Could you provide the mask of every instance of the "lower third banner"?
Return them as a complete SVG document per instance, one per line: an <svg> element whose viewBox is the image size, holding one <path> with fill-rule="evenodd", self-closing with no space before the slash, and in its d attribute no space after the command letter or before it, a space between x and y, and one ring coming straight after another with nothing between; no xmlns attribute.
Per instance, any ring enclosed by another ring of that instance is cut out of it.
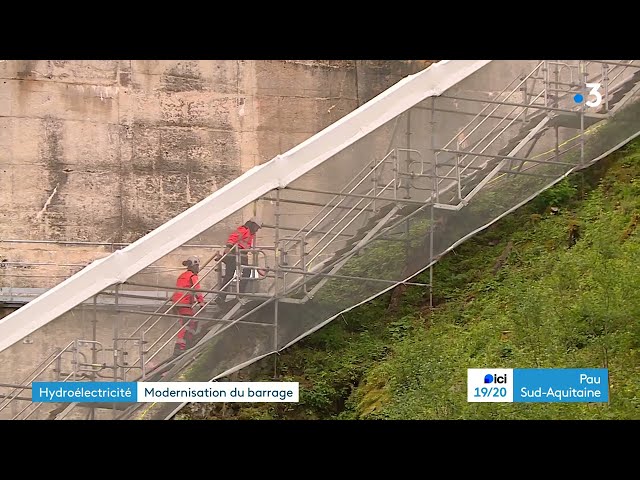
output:
<svg viewBox="0 0 640 480"><path fill-rule="evenodd" d="M293 382L32 382L32 402L110 402L125 402L129 403L144 402L273 402L299 402L299 382Z"/></svg>
<svg viewBox="0 0 640 480"><path fill-rule="evenodd" d="M467 382L467 392L468 402L608 402L609 398L609 390L608 369L488 369L468 369Z"/></svg>

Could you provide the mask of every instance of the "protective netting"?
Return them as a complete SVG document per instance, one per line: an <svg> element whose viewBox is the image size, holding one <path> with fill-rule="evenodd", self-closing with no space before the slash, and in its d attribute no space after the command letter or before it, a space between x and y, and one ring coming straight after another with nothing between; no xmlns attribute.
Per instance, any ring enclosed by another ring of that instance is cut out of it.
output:
<svg viewBox="0 0 640 480"><path fill-rule="evenodd" d="M494 61L437 97L429 97L343 150L283 189L273 191L188 242L192 246L179 248L120 285L112 287L32 334L42 340L55 330L58 343L63 330L68 341L66 351L55 360L56 368L44 368L37 380L80 379L90 380L205 381L223 378L235 370L282 349L314 331L341 314L425 270L457 244L546 189L576 169L586 167L640 132L640 106L636 87L638 68L613 63L583 62ZM180 314L171 307L176 277L185 270L180 263L190 255L198 255L202 262L199 277L206 304L193 318L199 320L191 348L178 357L173 357ZM216 259L233 229L255 215L264 222L248 258L252 275L241 288L235 279L228 287L227 304L216 305L226 264ZM168 418L182 403L147 405L118 405L118 410L96 409L92 418ZM21 358L20 343L0 354L3 361L15 362L17 375L9 383L33 381L23 377L46 358ZM46 418L54 407L30 407L27 401L0 401L0 415L6 412L23 419L34 408L40 409L28 418ZM589 108L584 102L594 99L586 83L604 84L602 104ZM64 412L64 418L78 418L88 410L58 404L52 414ZM62 345L51 345L45 353L51 356Z"/></svg>

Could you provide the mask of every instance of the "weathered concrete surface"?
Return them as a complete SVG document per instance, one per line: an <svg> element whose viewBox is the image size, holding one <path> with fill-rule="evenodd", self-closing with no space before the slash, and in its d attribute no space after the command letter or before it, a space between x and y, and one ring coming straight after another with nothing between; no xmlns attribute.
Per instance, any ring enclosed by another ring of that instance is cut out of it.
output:
<svg viewBox="0 0 640 480"><path fill-rule="evenodd" d="M132 242L172 218L250 168L264 162L300 143L407 75L427 67L428 61L87 61L48 61L0 61L0 240L15 239L104 242ZM44 250L50 263L74 263L85 261L105 255L112 249L103 247L55 247L0 243L0 262L38 262ZM56 271L50 267L38 277L32 277L33 286L51 287L70 273L67 267ZM234 217L220 224L220 233L210 232L195 242L223 243L225 234L239 220ZM1 286L13 286L16 274L14 266L0 270Z"/></svg>

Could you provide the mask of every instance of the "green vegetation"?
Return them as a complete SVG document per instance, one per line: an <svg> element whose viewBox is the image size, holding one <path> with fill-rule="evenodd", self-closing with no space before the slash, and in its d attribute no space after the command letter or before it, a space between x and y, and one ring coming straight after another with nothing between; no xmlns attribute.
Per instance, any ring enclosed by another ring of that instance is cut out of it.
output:
<svg viewBox="0 0 640 480"><path fill-rule="evenodd" d="M406 287L397 307L389 308L390 292L342 316L277 357L278 380L300 382L301 401L297 404L199 404L184 411L182 418L289 419L640 419L640 261L640 143L638 139L581 173L574 174L446 255L434 267L434 308L429 307L429 292L419 287ZM466 403L466 370L472 368L610 368L610 404L530 404ZM240 379L273 380L273 356L240 373ZM415 281L428 283L428 272L417 277Z"/></svg>

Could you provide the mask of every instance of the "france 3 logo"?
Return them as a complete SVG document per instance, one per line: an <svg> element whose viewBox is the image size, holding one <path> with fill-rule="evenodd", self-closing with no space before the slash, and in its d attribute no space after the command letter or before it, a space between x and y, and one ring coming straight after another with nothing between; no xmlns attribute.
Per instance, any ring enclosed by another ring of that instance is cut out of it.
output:
<svg viewBox="0 0 640 480"><path fill-rule="evenodd" d="M467 397L468 402L513 402L513 369L468 369L467 382Z"/></svg>

